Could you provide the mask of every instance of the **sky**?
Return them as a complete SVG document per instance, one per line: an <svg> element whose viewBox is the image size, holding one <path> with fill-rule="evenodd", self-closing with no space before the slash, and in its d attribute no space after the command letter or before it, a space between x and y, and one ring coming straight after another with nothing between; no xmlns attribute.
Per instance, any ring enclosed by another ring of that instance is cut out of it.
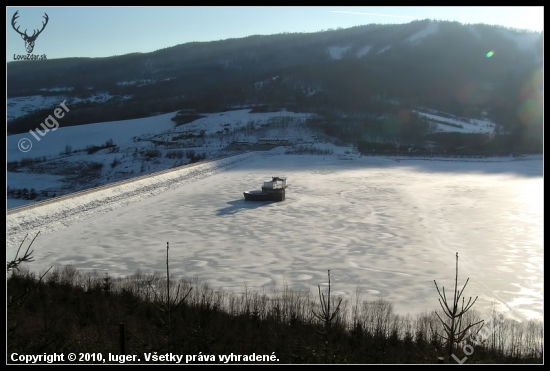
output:
<svg viewBox="0 0 550 371"><path fill-rule="evenodd" d="M27 55L24 42L12 26L13 15L18 12L16 24L20 31L32 35L34 30L39 30L45 21L44 14L48 15L48 23L36 40L32 54L52 59L74 57L105 57L138 52L145 53L190 42L204 42L246 37L253 35L266 35L282 33L305 33L370 24L397 24L426 19L455 21L472 24L483 23L539 32L543 31L543 6L524 7L427 7L423 6L411 7L303 7L273 6L257 7L184 7L12 7L6 7L7 51L7 62L16 60L18 55Z"/></svg>

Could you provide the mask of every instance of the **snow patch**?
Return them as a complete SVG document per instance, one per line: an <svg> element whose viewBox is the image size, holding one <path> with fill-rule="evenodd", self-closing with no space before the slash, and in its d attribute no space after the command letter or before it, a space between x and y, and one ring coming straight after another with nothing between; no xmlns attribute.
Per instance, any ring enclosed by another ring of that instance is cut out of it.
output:
<svg viewBox="0 0 550 371"><path fill-rule="evenodd" d="M121 87L134 85L140 87L138 86L143 86L153 84L155 83L155 81L150 79L140 79L138 80L125 81L117 82L116 84L117 86L121 86ZM167 81L170 79L164 79Z"/></svg>
<svg viewBox="0 0 550 371"><path fill-rule="evenodd" d="M479 133L494 134L495 124L489 120L469 119L457 119L449 118L417 111L413 111L423 118L427 119L437 125L436 131L443 132Z"/></svg>
<svg viewBox="0 0 550 371"><path fill-rule="evenodd" d="M376 54L380 54L391 48L391 45L389 45L379 50Z"/></svg>
<svg viewBox="0 0 550 371"><path fill-rule="evenodd" d="M360 49L356 54L358 58L360 58L366 55L372 48L372 46L368 45Z"/></svg>
<svg viewBox="0 0 550 371"><path fill-rule="evenodd" d="M48 92L69 92L75 89L72 87L53 87L51 88L43 88L39 89L39 91Z"/></svg>
<svg viewBox="0 0 550 371"><path fill-rule="evenodd" d="M528 54L533 54L535 57L535 63L542 61L543 57L538 51L536 45L538 41L542 34L536 33L527 33L523 32L521 33L515 32L508 30L500 30L500 33L510 40L511 40L515 43L517 48L522 52Z"/></svg>
<svg viewBox="0 0 550 371"><path fill-rule="evenodd" d="M477 30L474 25L470 25L469 24L468 29L476 38L476 39L481 40L481 36Z"/></svg>
<svg viewBox="0 0 550 371"><path fill-rule="evenodd" d="M434 22L430 22L424 29L414 34L405 40L411 43L417 44L422 38L424 38L429 35L435 33L439 30L439 26L438 24Z"/></svg>
<svg viewBox="0 0 550 371"><path fill-rule="evenodd" d="M7 120L9 121L26 115L38 110L50 108L55 108L68 97L62 96L50 96L34 95L32 96L28 96L13 98L7 98Z"/></svg>
<svg viewBox="0 0 550 371"><path fill-rule="evenodd" d="M331 59L336 60L338 60L342 59L343 55L350 47L351 46L340 47L342 46L330 46L329 48L328 46L328 51L331 58Z"/></svg>
<svg viewBox="0 0 550 371"><path fill-rule="evenodd" d="M7 98L7 120L8 122L32 113L39 110L48 109L54 109L58 107L60 103L64 102L70 109L72 105L84 103L104 103L118 96L114 96L105 92L99 92L101 93L94 94L86 98L70 97L63 95L48 96L38 95L11 98ZM126 95L119 98L125 100L131 98L131 95ZM47 91L63 91L53 89L64 89L62 88L52 88ZM41 124L38 121L37 127ZM69 90L73 88L65 88ZM48 89L40 89L44 91Z"/></svg>

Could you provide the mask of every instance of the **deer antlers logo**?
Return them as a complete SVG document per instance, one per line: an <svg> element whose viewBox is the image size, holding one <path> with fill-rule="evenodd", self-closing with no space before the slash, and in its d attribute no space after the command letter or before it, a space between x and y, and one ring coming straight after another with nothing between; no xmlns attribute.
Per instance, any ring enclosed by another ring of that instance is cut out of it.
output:
<svg viewBox="0 0 550 371"><path fill-rule="evenodd" d="M35 42L40 33L43 31L47 24L49 19L48 15L45 12L45 22L43 22L42 29L38 30L34 30L33 34L31 36L27 35L27 30L23 33L19 31L19 26L16 27L16 20L19 16L17 10L12 18L12 25L15 31L20 34L25 42L25 47L28 54L32 53L34 48Z"/></svg>

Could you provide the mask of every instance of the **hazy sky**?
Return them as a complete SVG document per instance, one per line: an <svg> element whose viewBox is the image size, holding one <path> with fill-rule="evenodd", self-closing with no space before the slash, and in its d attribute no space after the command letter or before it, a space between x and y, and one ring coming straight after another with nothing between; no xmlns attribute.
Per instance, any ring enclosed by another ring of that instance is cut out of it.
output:
<svg viewBox="0 0 550 371"><path fill-rule="evenodd" d="M312 32L370 24L408 23L414 20L431 19L457 21L463 23L481 23L499 25L525 30L542 31L544 7L343 7L195 7L18 7L6 7L7 50L7 61L14 61L14 55L27 54L23 40L11 25L13 16L18 10L16 24L21 32L27 31L28 36L41 28L45 12L49 18L49 22L37 39L32 54L39 55L45 54L48 59L71 57L104 57L139 52L145 53L189 42L219 40L257 35L266 35L287 32Z"/></svg>

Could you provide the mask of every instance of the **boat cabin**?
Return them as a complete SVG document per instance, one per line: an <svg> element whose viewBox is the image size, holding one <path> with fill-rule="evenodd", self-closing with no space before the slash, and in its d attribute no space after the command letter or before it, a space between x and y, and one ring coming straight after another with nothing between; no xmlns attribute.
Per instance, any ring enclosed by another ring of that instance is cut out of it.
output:
<svg viewBox="0 0 550 371"><path fill-rule="evenodd" d="M261 188L270 189L285 189L286 187L286 178L280 177L271 177L273 178L269 181L264 181L263 183L263 187Z"/></svg>
<svg viewBox="0 0 550 371"><path fill-rule="evenodd" d="M287 188L286 181L286 177L272 177L271 181L264 181L261 191L249 191L243 192L246 201L285 201L285 189Z"/></svg>

